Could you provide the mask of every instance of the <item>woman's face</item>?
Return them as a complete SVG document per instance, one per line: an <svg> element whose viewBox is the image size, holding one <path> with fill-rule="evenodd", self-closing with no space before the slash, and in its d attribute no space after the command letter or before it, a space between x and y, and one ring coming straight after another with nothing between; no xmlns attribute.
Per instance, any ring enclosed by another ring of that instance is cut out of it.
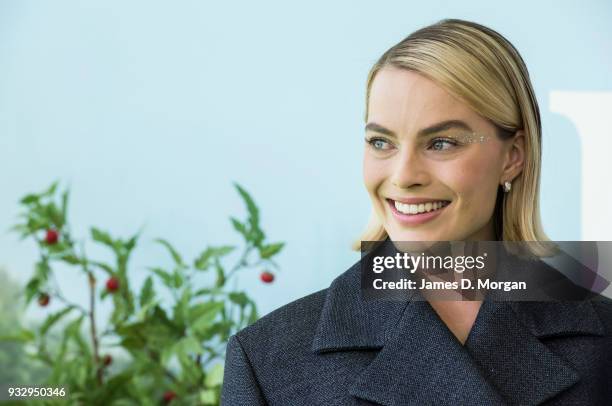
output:
<svg viewBox="0 0 612 406"><path fill-rule="evenodd" d="M370 89L363 172L365 184L376 212L392 241L431 241L494 240L493 214L498 187L505 181L514 179L520 172L522 166L524 137L521 131L510 140L502 140L497 136L495 126L432 81L417 73L393 67L385 67L377 73Z"/></svg>

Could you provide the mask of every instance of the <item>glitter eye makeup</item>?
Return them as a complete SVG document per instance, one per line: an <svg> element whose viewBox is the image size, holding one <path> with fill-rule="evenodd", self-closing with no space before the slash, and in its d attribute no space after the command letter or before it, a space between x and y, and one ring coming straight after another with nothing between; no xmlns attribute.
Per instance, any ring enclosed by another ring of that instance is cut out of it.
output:
<svg viewBox="0 0 612 406"><path fill-rule="evenodd" d="M469 133L468 131L468 133L464 133L456 135L452 135L452 137L464 144L482 143L488 141L491 137L487 135L474 132Z"/></svg>

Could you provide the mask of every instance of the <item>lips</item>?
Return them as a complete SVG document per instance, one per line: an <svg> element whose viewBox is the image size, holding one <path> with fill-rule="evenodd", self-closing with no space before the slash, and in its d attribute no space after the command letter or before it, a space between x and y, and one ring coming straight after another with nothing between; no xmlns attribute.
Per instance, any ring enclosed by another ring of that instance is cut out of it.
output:
<svg viewBox="0 0 612 406"><path fill-rule="evenodd" d="M449 202L451 201L445 199L431 198L388 198L386 199L394 202L398 202L406 204L417 204L431 202L435 202L440 201L445 202Z"/></svg>
<svg viewBox="0 0 612 406"><path fill-rule="evenodd" d="M401 223L407 225L418 225L429 221L437 217L444 212L447 206L451 204L452 201L428 198L412 198L398 200L386 199L395 218Z"/></svg>

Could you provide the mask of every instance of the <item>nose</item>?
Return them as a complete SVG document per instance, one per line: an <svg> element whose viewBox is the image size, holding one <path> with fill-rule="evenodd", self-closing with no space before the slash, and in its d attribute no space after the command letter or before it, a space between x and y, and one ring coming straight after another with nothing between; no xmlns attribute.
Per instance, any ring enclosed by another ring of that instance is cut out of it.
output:
<svg viewBox="0 0 612 406"><path fill-rule="evenodd" d="M397 187L402 189L406 189L417 186L425 186L429 181L429 176L426 165L421 156L414 150L405 150L397 154L397 159L394 165L392 175L390 179L392 184Z"/></svg>

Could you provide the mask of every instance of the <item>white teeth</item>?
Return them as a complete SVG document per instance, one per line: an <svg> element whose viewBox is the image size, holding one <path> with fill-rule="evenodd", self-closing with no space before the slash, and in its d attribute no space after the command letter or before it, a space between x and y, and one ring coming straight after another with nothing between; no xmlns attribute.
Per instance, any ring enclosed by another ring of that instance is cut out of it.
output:
<svg viewBox="0 0 612 406"><path fill-rule="evenodd" d="M449 203L444 201L431 202L416 204L405 204L394 200L395 208L400 212L406 214L417 214L431 211L440 209Z"/></svg>

